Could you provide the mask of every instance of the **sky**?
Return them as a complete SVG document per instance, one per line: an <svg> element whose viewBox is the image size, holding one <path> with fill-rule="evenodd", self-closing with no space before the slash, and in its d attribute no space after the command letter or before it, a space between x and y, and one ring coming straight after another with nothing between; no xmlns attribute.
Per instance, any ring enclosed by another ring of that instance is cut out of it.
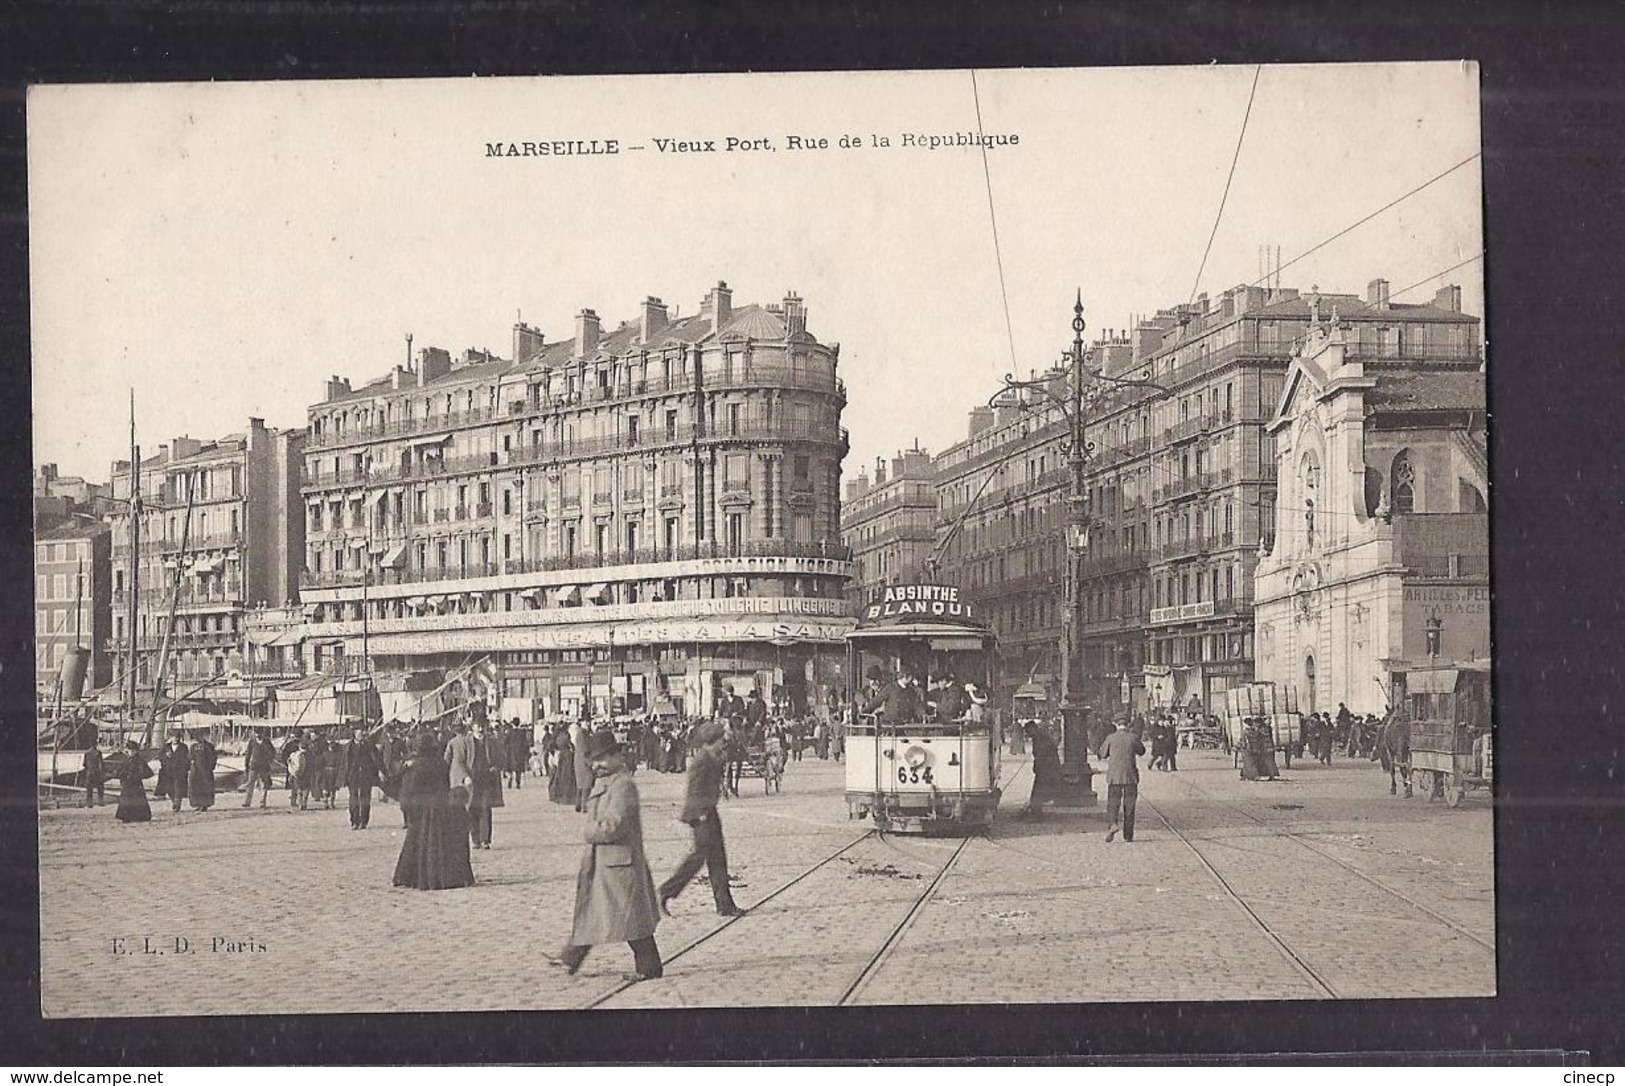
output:
<svg viewBox="0 0 1625 1086"><path fill-rule="evenodd" d="M965 437L966 413L994 392L1001 374L1043 369L1070 346L1073 296L1081 288L1091 337L1192 297L1260 279L1259 247L1277 247L1286 263L1479 150L1478 76L1468 63L1010 70L31 87L27 103L35 461L99 481L127 451L130 389L144 452L179 435L207 439L241 431L250 417L301 429L328 376L374 379L419 347L486 348L508 357L516 315L555 341L572 337L575 313L591 307L613 328L652 294L690 315L716 281L727 280L736 306L803 296L811 334L840 346L852 443L846 474L916 442L935 452ZM1462 285L1466 311L1483 316L1481 161L1476 159L1282 271L1282 285L1363 294L1369 279L1388 278L1397 301L1427 301L1444 282ZM619 154L488 157L486 143L618 140ZM980 132L1019 140L990 148L904 146L904 137ZM661 152L655 140L716 141L716 152ZM726 150L727 138L769 141L772 150ZM828 140L828 148L792 150L790 139Z"/></svg>

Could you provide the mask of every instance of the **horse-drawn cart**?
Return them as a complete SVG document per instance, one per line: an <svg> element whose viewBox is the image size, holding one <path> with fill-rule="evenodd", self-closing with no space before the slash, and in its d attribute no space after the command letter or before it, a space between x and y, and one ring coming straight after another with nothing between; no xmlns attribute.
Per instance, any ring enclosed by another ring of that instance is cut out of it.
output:
<svg viewBox="0 0 1625 1086"><path fill-rule="evenodd" d="M1457 721L1441 720L1413 721L1411 740L1411 767L1413 779L1421 787L1422 796L1431 799L1442 797L1450 807L1458 807L1465 790L1490 787L1493 779L1493 762L1488 733Z"/></svg>
<svg viewBox="0 0 1625 1086"><path fill-rule="evenodd" d="M1435 666L1413 670L1405 674L1405 694L1411 714L1410 762L1412 777L1427 799L1443 798L1450 807L1458 806L1465 791L1493 786L1493 743L1490 725L1490 672L1487 664L1459 665L1448 667Z"/></svg>

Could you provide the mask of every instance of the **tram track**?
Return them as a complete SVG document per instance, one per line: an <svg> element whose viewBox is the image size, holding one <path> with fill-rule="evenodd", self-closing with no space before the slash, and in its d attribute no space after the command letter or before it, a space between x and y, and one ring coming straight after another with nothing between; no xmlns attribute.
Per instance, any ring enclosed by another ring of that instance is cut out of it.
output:
<svg viewBox="0 0 1625 1086"><path fill-rule="evenodd" d="M868 985L901 943L916 919L974 838L964 837L935 875L917 897L904 917L893 929L881 946L835 1002L836 1007L850 1005L862 990Z"/></svg>
<svg viewBox="0 0 1625 1086"><path fill-rule="evenodd" d="M1270 926L1235 889L1203 852L1167 815L1156 803L1142 798L1140 804L1151 808L1168 831L1188 848L1230 899L1300 975L1325 999L1339 999L1337 991Z"/></svg>
<svg viewBox="0 0 1625 1086"><path fill-rule="evenodd" d="M661 965L667 965L708 942L761 907L833 862L865 841L879 836L879 831L871 828L805 869L756 901L746 913L728 918L664 958ZM577 1008L581 1010L595 1009L632 987L637 981L623 980Z"/></svg>
<svg viewBox="0 0 1625 1086"><path fill-rule="evenodd" d="M1313 843L1305 836L1259 816L1236 803L1216 796L1187 780L1181 780L1182 785L1209 801L1223 805L1255 823L1293 841L1297 844L1380 890L1403 902L1411 908L1454 932L1461 937L1492 953L1496 950L1493 943L1386 883ZM1159 809L1158 816L1168 822Z"/></svg>
<svg viewBox="0 0 1625 1086"><path fill-rule="evenodd" d="M884 967L972 841L978 839L991 840L985 832L963 836L916 896L903 916L890 930L877 950L870 956L832 1005L840 1006L851 1005ZM818 872L826 868L866 841L875 840L914 863L929 867L936 865L921 858L915 850L901 847L892 835L879 828L871 828L801 871L756 901L745 915L728 918L664 958L663 965L668 965L719 936L741 920ZM583 1010L599 1008L640 982L623 980L578 1007ZM1031 765L1025 759L1010 777L1012 786Z"/></svg>

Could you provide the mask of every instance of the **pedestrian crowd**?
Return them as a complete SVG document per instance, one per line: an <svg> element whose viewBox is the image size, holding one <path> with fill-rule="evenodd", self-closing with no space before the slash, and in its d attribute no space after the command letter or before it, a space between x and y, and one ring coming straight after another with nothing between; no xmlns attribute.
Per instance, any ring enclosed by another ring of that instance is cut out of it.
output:
<svg viewBox="0 0 1625 1086"><path fill-rule="evenodd" d="M789 718L769 708L758 689L747 698L724 691L709 718L648 718L595 728L592 721L557 722L534 729L516 720L492 724L479 701L437 720L355 728L341 741L319 728L295 728L277 745L265 729L256 730L243 750L242 807L267 807L279 768L291 809L336 809L340 787L347 791L351 830L367 830L375 790L399 804L405 834L391 880L396 886L435 891L475 884L471 853L492 848L495 810L504 807L504 789L522 789L526 775L544 782L549 800L586 815L585 844L570 940L551 962L574 974L593 945L626 941L634 953L634 981L662 975L653 929L674 900L704 867L719 915L743 916L731 893L718 801L739 794L739 781L747 758L765 774L782 775L787 762L841 757L841 728L820 719ZM152 820L146 783L159 765L151 796L205 812L214 804L217 754L206 729L173 728L155 760L133 739L110 773L121 785L116 819L127 823ZM657 890L643 852L639 799L631 772L640 766L662 773L688 773L681 820L692 829L692 849ZM87 805L100 805L108 768L98 750L90 750L84 768Z"/></svg>

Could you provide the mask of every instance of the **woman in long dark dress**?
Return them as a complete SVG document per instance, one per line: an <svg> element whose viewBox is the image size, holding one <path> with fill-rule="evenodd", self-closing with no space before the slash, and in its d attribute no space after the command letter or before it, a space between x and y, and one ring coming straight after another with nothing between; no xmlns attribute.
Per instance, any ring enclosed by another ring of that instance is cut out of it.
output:
<svg viewBox="0 0 1625 1086"><path fill-rule="evenodd" d="M551 802L563 805L576 805L578 798L578 790L575 769L574 749L571 743L568 728L560 727L552 738L554 759L548 787L548 795Z"/></svg>
<svg viewBox="0 0 1625 1086"><path fill-rule="evenodd" d="M120 795L115 817L122 822L146 822L151 820L152 814L143 781L154 774L148 765L138 742L132 740L128 743L125 759L117 774L117 778L120 782Z"/></svg>
<svg viewBox="0 0 1625 1086"><path fill-rule="evenodd" d="M217 763L217 751L208 738L207 733L200 733L192 745L187 793L189 804L197 811L207 811L212 807L215 797L215 780L214 775Z"/></svg>
<svg viewBox="0 0 1625 1086"><path fill-rule="evenodd" d="M450 771L433 736L425 735L419 739L415 757L404 768L399 799L406 817L406 835L393 877L394 885L430 890L469 886L475 882L471 864L467 796L455 797L450 786Z"/></svg>

